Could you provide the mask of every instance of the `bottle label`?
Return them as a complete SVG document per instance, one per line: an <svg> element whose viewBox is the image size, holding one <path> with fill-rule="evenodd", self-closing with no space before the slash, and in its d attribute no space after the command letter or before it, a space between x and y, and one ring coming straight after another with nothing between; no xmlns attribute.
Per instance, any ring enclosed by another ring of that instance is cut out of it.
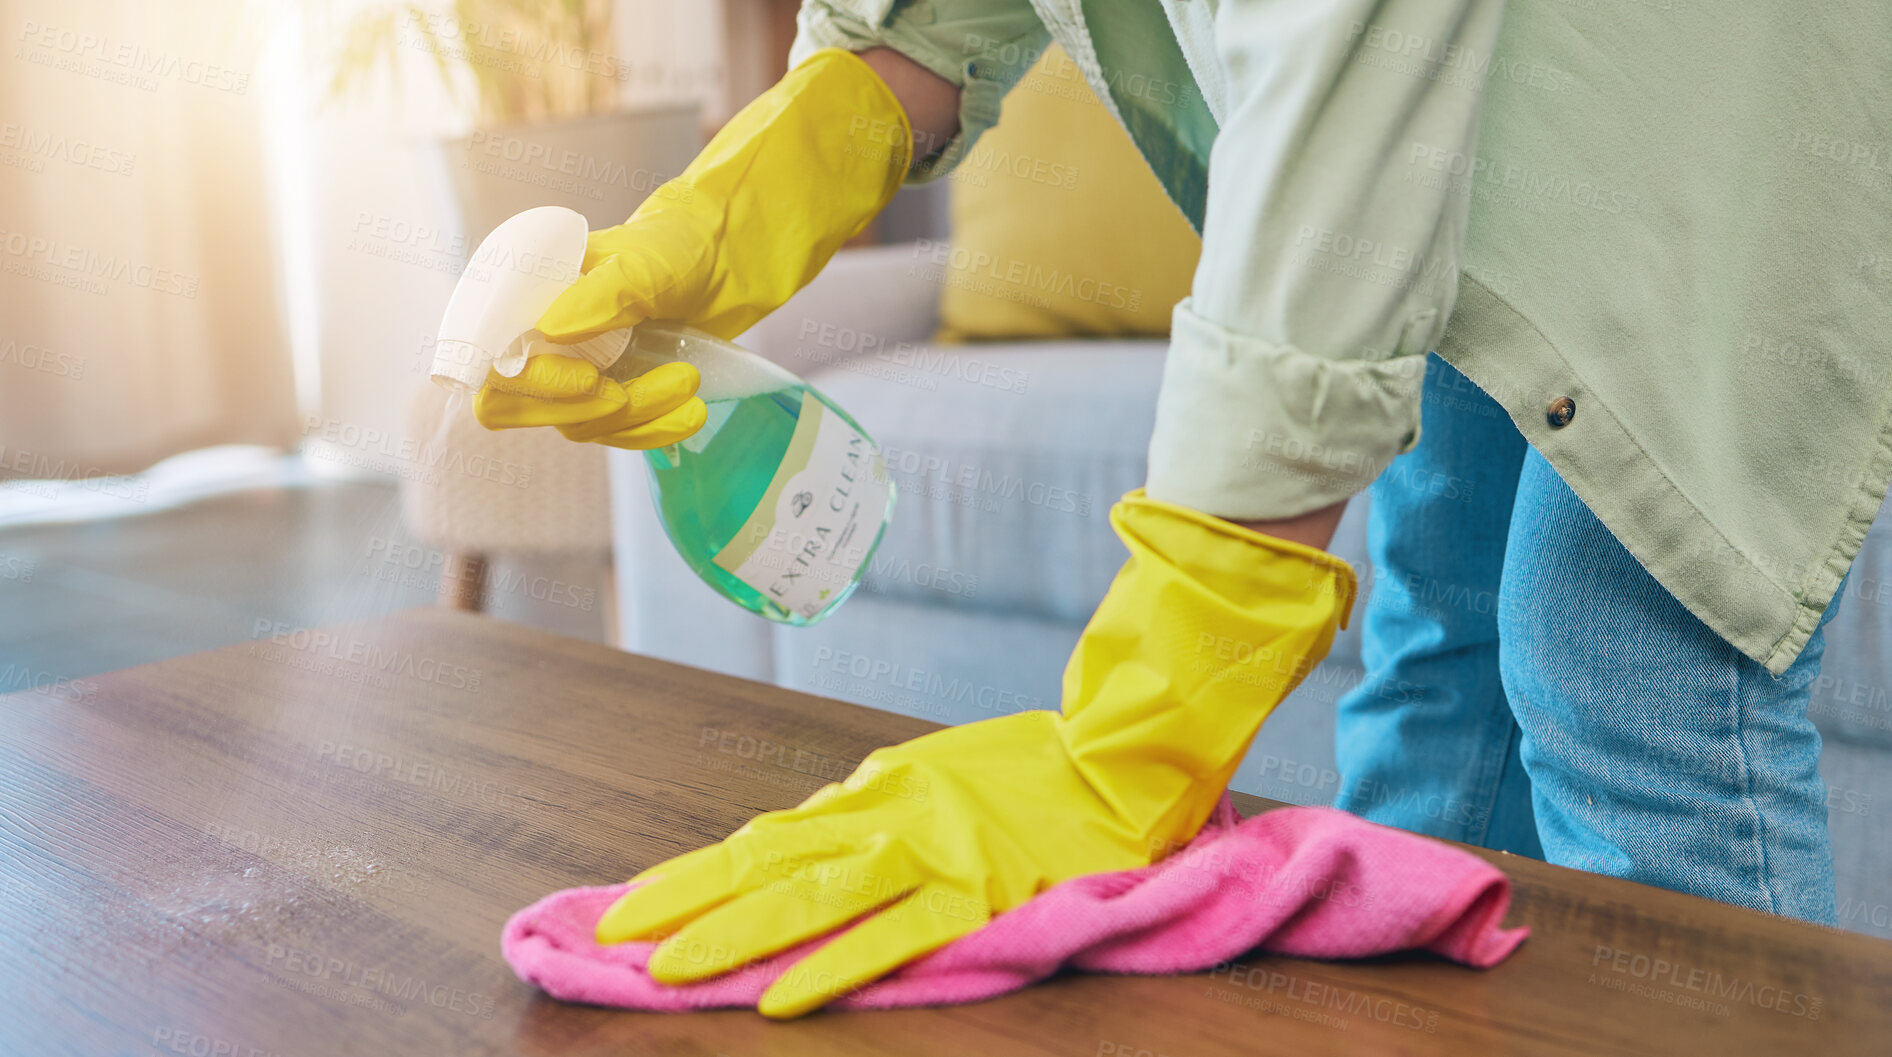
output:
<svg viewBox="0 0 1892 1057"><path fill-rule="evenodd" d="M785 456L760 502L734 538L713 558L715 564L783 607L811 619L827 608L856 577L883 524L892 485L877 445L806 390Z"/></svg>

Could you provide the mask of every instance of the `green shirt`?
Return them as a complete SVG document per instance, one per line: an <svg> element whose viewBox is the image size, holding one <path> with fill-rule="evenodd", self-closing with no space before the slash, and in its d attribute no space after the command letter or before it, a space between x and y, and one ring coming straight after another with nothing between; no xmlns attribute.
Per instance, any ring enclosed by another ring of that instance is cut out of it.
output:
<svg viewBox="0 0 1892 1057"><path fill-rule="evenodd" d="M1665 587L1741 652L1780 673L1798 656L1860 546L1892 474L1892 124L1884 101L1892 96L1892 4L1851 0L1815 5L1711 5L1702 0L1541 0L1505 11L1493 0L805 0L795 56L823 47L891 46L962 87L960 134L916 180L946 173L998 116L1000 100L1052 38L1071 55L1205 241L1191 296L1177 307L1151 448L1149 494L1229 518L1280 517L1315 509L1356 493L1417 438L1425 351L1436 349L1502 404L1529 441ZM1576 410L1560 428L1546 412L1562 397ZM1569 584L1574 601L1606 585Z"/></svg>

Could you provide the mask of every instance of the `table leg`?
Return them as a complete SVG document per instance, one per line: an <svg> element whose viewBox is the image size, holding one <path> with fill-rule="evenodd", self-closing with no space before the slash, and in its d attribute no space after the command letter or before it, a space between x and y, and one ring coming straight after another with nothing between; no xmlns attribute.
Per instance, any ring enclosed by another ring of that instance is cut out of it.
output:
<svg viewBox="0 0 1892 1057"><path fill-rule="evenodd" d="M448 608L477 612L484 611L488 563L484 554L466 552L447 552L439 578L438 604Z"/></svg>

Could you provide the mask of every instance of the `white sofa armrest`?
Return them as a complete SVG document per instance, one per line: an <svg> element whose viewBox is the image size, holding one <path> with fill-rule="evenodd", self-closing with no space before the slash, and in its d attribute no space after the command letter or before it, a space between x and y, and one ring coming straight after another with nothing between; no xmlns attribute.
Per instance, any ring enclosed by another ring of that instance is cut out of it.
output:
<svg viewBox="0 0 1892 1057"><path fill-rule="evenodd" d="M840 251L809 285L738 339L739 344L805 377L827 364L907 343L927 343L939 326L938 306L941 289L936 279L926 277L940 271L927 265L936 243L922 241Z"/></svg>

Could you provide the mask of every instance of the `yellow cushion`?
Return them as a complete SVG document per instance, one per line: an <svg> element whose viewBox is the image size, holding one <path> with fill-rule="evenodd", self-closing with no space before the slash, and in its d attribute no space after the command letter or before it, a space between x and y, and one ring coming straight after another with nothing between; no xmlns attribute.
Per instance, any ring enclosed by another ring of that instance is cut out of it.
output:
<svg viewBox="0 0 1892 1057"><path fill-rule="evenodd" d="M1173 305L1187 295L1201 241L1166 195L1125 131L1090 90L1074 63L1054 44L1005 99L1001 117L951 175L952 245L931 248L923 262L943 282L940 341L1091 336L1167 335Z"/></svg>

